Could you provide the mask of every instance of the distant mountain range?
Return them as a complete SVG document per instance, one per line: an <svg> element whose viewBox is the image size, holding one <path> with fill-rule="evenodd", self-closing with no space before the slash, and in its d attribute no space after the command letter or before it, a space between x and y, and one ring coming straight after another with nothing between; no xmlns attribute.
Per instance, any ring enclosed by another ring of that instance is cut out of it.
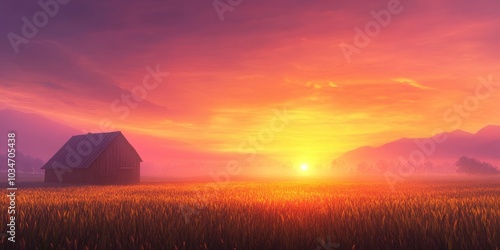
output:
<svg viewBox="0 0 500 250"><path fill-rule="evenodd" d="M332 168L344 168L348 167L358 171L379 172L391 166L402 161L400 160L420 163L419 170L425 172L445 172L454 171L455 168L454 163L462 156L467 156L475 158L481 161L485 161L495 165L500 166L500 126L490 125L480 130L474 134L460 130L456 130L452 132L447 132L428 138L404 138L394 141L388 143L378 147L362 147L348 152L332 162Z"/></svg>
<svg viewBox="0 0 500 250"><path fill-rule="evenodd" d="M32 114L6 109L0 111L0 119L2 123L0 127L0 135L6 136L8 132L16 132L17 144L16 142L17 151L29 156L46 161L73 135L82 133L82 132L68 126L63 125L55 121L51 120L39 115Z"/></svg>
<svg viewBox="0 0 500 250"><path fill-rule="evenodd" d="M235 160L241 162L245 174L253 174L259 169L266 169L266 166L273 166L282 165L281 163L263 155L259 155L249 164L244 160L249 156L233 152L210 152L185 142L150 135L138 134L131 131L123 131L125 136L143 158L141 174L153 176L206 176L213 172L218 172L226 169L227 162ZM40 115L27 113L8 109L0 110L0 135L5 137L5 143L7 132L16 132L17 145L16 144L19 169L38 169L60 149L71 136L81 134L86 132L65 125L57 121L46 118ZM4 151L0 153L0 160L6 158L6 144L4 144ZM0 166L5 169L5 164Z"/></svg>
<svg viewBox="0 0 500 250"><path fill-rule="evenodd" d="M348 152L332 162L332 168L337 170L373 173L374 172L382 172L398 163L400 159L411 160L411 156L415 157L424 156L422 163L417 170L421 172L455 172L455 164L460 157L467 156L489 163L500 168L500 126L491 125L480 130L474 134L459 130L444 133L428 138L404 138L393 141L378 147L362 147ZM167 175L197 172L201 175L207 175L208 171L214 169L223 169L228 161L233 160L241 161L244 156L236 153L214 153L197 150L193 146L186 143L157 137L137 134L126 131L125 135L144 159L145 172L165 173ZM0 135L5 135L11 131L17 132L17 150L27 159L25 165L38 166L41 161L45 162L73 135L81 134L84 132L36 114L31 114L6 109L0 111L0 120L4 121L0 126ZM251 164L244 164L245 172L249 174L260 169L265 173L267 166L280 166L284 164L263 155L259 155Z"/></svg>

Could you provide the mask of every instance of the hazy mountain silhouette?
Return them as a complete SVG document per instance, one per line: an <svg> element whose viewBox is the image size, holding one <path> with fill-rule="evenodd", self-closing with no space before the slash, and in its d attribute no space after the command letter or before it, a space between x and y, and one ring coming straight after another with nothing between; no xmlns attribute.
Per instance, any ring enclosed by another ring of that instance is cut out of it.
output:
<svg viewBox="0 0 500 250"><path fill-rule="evenodd" d="M333 164L340 164L346 166L355 166L366 165L375 168L380 162L389 163L395 163L400 162L400 158L408 160L413 151L420 151L413 155L425 155L424 160L425 164L434 165L441 165L445 164L452 166L461 156L465 155L476 158L482 161L486 161L498 166L500 162L500 126L490 125L480 130L474 134L459 130L444 133L428 138L403 138L383 145L379 147L361 147L346 153L337 159L333 161ZM437 142L441 138L446 138L441 142Z"/></svg>
<svg viewBox="0 0 500 250"><path fill-rule="evenodd" d="M72 135L82 133L82 131L79 131L73 128L51 120L39 115L20 112L8 109L5 109L0 111L0 120L3 121L0 127L0 135L5 138L8 132L16 132L16 148L18 152L22 152L25 155L47 161Z"/></svg>
<svg viewBox="0 0 500 250"><path fill-rule="evenodd" d="M250 173L254 170L268 166L281 166L282 163L260 154L254 160L249 163L245 160L250 156L233 152L214 152L186 142L149 135L139 134L129 131L123 131L125 136L138 152L144 161L141 165L141 174L145 175L186 176L206 176L213 172L217 173L226 169L227 162L234 161L239 161L245 173ZM0 111L0 120L4 121L0 128L0 133L5 139L8 132L12 131L16 132L18 158L21 162L21 152L27 168L39 165L37 159L41 159L44 163L57 152L71 136L85 133L83 131L67 126L39 115L5 109ZM6 154L0 152L0 160ZM32 158L38 164L30 164ZM235 149L239 144L235 142Z"/></svg>

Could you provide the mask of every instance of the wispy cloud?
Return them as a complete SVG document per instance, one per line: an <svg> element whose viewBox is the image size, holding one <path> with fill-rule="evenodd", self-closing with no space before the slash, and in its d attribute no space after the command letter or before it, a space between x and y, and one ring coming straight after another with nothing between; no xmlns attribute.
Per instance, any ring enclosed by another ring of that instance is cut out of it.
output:
<svg viewBox="0 0 500 250"><path fill-rule="evenodd" d="M436 89L431 87L425 86L423 85L414 80L406 78L395 78L397 79L393 79L393 81L404 84L406 84L413 87L426 90L434 89Z"/></svg>

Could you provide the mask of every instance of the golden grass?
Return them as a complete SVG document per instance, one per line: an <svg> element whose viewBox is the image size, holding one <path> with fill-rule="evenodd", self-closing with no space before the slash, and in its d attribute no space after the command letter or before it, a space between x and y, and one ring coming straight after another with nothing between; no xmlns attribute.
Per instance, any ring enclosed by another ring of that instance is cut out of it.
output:
<svg viewBox="0 0 500 250"><path fill-rule="evenodd" d="M498 249L500 245L500 185L492 182L431 182L423 183L407 182L398 185L393 193L386 183L352 184L268 183L230 183L216 189L205 190L206 184L160 184L125 186L97 186L19 189L17 196L18 212L17 248L38 249L268 249L316 249L319 245L317 237L341 244L338 249L404 249ZM7 208L7 199L2 199L1 206ZM6 225L7 217L3 212L2 225ZM0 249L5 249L5 240Z"/></svg>

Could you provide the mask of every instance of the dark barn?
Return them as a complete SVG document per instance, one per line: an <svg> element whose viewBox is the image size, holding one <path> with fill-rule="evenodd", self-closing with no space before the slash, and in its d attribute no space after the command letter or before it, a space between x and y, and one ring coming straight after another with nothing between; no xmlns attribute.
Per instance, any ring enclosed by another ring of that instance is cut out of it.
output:
<svg viewBox="0 0 500 250"><path fill-rule="evenodd" d="M44 182L51 182L81 184L123 184L138 183L140 180L140 163L142 160L134 148L126 139L120 131L107 133L91 133L83 135L78 135L71 137L57 153L41 168L45 170Z"/></svg>

